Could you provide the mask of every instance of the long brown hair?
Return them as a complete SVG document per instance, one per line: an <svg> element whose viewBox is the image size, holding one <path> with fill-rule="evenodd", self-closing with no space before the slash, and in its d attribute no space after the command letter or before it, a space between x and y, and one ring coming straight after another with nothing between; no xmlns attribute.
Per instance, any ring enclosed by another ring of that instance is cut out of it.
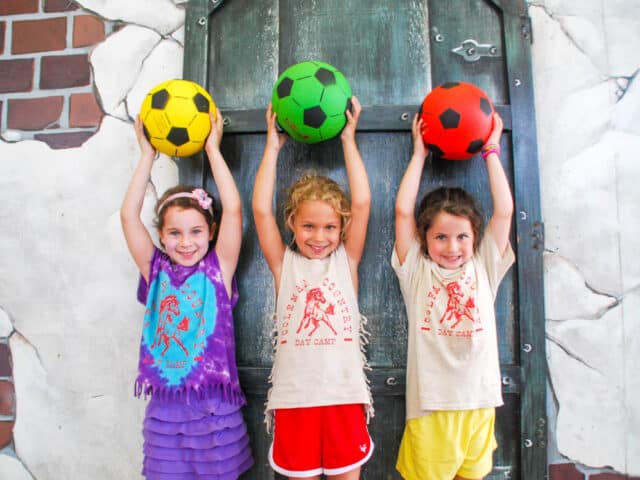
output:
<svg viewBox="0 0 640 480"><path fill-rule="evenodd" d="M167 198L177 193L191 192L199 187L180 185L169 189L163 194L157 202L155 209L156 217L154 221L154 225L159 232L164 227L165 215L169 207L176 206L185 209L195 209L203 215L210 230L215 232L216 226L220 218L220 208L215 198L207 192L212 199L211 210L202 207L195 198L183 197L176 198L164 203ZM215 242L215 234L213 239Z"/></svg>

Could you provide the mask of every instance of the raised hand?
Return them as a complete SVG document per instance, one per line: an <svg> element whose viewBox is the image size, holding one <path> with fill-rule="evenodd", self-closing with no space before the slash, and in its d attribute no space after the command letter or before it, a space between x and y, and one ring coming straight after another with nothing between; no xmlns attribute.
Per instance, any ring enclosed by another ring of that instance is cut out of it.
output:
<svg viewBox="0 0 640 480"><path fill-rule="evenodd" d="M220 111L216 106L216 110L215 114L210 112L211 129L205 145L206 149L213 148L219 151L223 133L223 118Z"/></svg>
<svg viewBox="0 0 640 480"><path fill-rule="evenodd" d="M149 156L153 158L156 154L156 150L151 144L144 133L143 127L143 123L139 115L136 118L134 126L138 143L141 151L141 156Z"/></svg>
<svg viewBox="0 0 640 480"><path fill-rule="evenodd" d="M287 134L283 132L279 132L277 128L276 121L276 113L272 109L272 104L269 102L265 116L267 125L267 133L266 148L273 148L277 151L280 150L287 140Z"/></svg>
<svg viewBox="0 0 640 480"><path fill-rule="evenodd" d="M413 152L413 156L418 156L422 158L426 158L429 152L428 147L425 145L422 132L427 127L423 123L423 121L419 114L416 114L413 119L412 124Z"/></svg>
<svg viewBox="0 0 640 480"><path fill-rule="evenodd" d="M341 140L350 139L355 139L355 134L357 125L362 109L361 105L357 97L353 96L351 98L352 112L348 108L345 112L347 122L344 128L341 133Z"/></svg>

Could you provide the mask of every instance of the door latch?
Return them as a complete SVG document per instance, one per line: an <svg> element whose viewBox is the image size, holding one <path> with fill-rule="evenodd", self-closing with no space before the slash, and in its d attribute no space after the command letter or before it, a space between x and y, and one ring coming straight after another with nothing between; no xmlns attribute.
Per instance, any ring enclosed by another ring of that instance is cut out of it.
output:
<svg viewBox="0 0 640 480"><path fill-rule="evenodd" d="M481 44L473 39L468 39L463 41L460 45L452 49L452 52L463 57L465 61L472 62L477 61L482 57L500 57L498 49L495 45L489 44Z"/></svg>

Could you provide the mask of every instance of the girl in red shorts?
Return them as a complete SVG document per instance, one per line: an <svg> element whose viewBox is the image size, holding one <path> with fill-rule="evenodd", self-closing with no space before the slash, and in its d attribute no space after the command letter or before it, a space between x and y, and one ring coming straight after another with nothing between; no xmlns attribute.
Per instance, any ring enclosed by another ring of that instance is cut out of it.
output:
<svg viewBox="0 0 640 480"><path fill-rule="evenodd" d="M294 236L288 247L283 241L272 208L278 155L287 138L276 130L276 117L269 104L267 111L267 138L262 161L256 176L253 199L253 212L260 245L274 278L276 297L276 326L275 355L267 404L267 420L274 420L274 438L269 454L271 466L277 472L290 478L319 478L323 474L332 479L349 480L358 479L361 466L370 458L373 448L366 423L372 412L372 400L364 371L366 360L361 346L362 328L357 299L359 262L363 253L369 216L371 196L367 174L355 140L355 131L361 108L357 99L352 97L353 113L346 111L347 123L340 135L351 196L351 203L336 181L314 173L304 175L290 187L284 213L286 226Z"/></svg>

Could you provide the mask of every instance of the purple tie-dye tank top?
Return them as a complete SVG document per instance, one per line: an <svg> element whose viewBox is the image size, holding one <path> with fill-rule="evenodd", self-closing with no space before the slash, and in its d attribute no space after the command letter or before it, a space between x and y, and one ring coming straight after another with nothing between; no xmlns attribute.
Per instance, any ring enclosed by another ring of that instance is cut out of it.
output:
<svg viewBox="0 0 640 480"><path fill-rule="evenodd" d="M190 267L173 264L165 253L156 248L151 263L148 283L141 276L138 288L138 300L146 306L141 339L138 375L135 385L135 395L151 395L166 399L187 399L194 395L200 398L215 396L237 404L245 404L245 398L240 387L235 359L235 344L232 311L238 299L237 287L234 279L231 299L227 295L215 250L211 249L199 263Z"/></svg>

